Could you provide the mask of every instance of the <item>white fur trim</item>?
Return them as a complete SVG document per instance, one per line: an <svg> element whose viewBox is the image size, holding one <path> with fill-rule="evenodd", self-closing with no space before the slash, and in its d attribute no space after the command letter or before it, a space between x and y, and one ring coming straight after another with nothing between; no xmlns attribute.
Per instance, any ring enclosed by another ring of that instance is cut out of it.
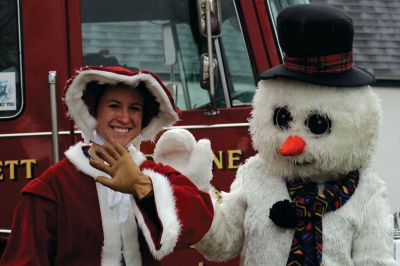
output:
<svg viewBox="0 0 400 266"><path fill-rule="evenodd" d="M159 260L172 252L176 244L181 231L181 225L178 219L173 190L167 178L164 176L150 169L143 169L143 173L151 178L153 186L155 200L158 216L162 224L163 229L160 242L161 248L157 251L148 227L145 222L142 214L135 201L136 200L132 200L133 210L139 226L142 231L151 252L155 258Z"/></svg>
<svg viewBox="0 0 400 266"><path fill-rule="evenodd" d="M103 172L92 167L89 163L89 161L82 151L82 146L85 145L81 142L78 142L78 143L70 147L65 153L66 156L75 167L80 171L94 178L94 179L98 176L104 176L107 175Z"/></svg>
<svg viewBox="0 0 400 266"><path fill-rule="evenodd" d="M145 82L146 86L160 104L160 111L158 115L152 118L151 122L142 130L141 135L144 140L152 140L158 132L159 132L165 127L170 126L178 120L178 116L170 102L168 97L160 83L151 75L143 72L133 76L122 75L107 71L95 70L83 70L73 80L65 94L65 102L67 106L69 114L76 124L78 128L82 130L87 137L92 138L92 134L96 127L96 120L89 112L88 107L82 99L83 93L86 88L87 83L95 80L102 84L106 83L115 84L122 82L135 87L142 81Z"/></svg>
<svg viewBox="0 0 400 266"><path fill-rule="evenodd" d="M125 197L132 197L132 196L114 191L96 182L96 188L99 201L104 241L102 251L101 264L106 266L113 265L120 266L122 252L123 252L126 265L141 265L141 257L138 239L138 233L136 221L134 217L132 208L125 208L123 200ZM89 161L82 152L83 143L79 142L67 150L65 154L72 164L80 171L90 176L95 179L98 176L107 176L106 174L90 166ZM131 145L128 149L134 161L139 165L145 160L145 156ZM122 200L111 204L117 198ZM126 219L121 219L121 215L126 217ZM122 197L115 196L121 194Z"/></svg>

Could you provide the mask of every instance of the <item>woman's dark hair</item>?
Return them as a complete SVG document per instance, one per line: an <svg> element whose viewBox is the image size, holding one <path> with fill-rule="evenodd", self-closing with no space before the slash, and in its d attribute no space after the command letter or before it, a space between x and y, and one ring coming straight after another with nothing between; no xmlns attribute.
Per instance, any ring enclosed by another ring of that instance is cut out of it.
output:
<svg viewBox="0 0 400 266"><path fill-rule="evenodd" d="M97 109L101 98L104 94L107 89L115 87L124 88L133 88L125 83L118 83L114 85L106 83L107 84L100 84L96 81L92 81L87 84L86 89L82 97L82 98L88 107L89 111L92 116L96 117ZM136 88L140 91L143 97L143 107L142 128L146 127L150 122L152 118L158 115L159 111L160 104L146 86L145 82L141 81Z"/></svg>
<svg viewBox="0 0 400 266"><path fill-rule="evenodd" d="M142 124L142 128L146 127L150 122L152 118L158 115L160 110L160 105L159 103L154 96L149 90L146 86L146 85L142 80L137 87L138 90L142 92L143 98L143 113Z"/></svg>
<svg viewBox="0 0 400 266"><path fill-rule="evenodd" d="M109 84L99 84L98 81L91 81L93 82L89 82L86 86L86 89L83 94L82 98L84 102L85 102L89 109L90 114L94 117L96 117L97 110L99 102L101 98L107 89L108 89L112 86Z"/></svg>

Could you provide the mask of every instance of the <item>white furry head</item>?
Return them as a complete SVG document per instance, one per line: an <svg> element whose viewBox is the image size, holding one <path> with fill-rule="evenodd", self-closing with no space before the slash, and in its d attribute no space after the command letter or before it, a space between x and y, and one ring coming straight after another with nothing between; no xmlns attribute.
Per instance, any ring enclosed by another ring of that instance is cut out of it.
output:
<svg viewBox="0 0 400 266"><path fill-rule="evenodd" d="M376 145L381 122L381 111L379 99L369 86L353 88L339 88L316 85L285 79L261 80L258 85L258 89L254 98L252 116L250 123L250 131L255 148L266 162L273 173L279 176L291 178L300 177L321 180L334 179L352 170L361 168L369 161ZM282 156L278 150L289 136L299 136L305 141L305 151L295 156ZM321 134L314 134L310 128L310 117L314 117L319 114L330 122L330 129ZM281 127L274 119L274 115L280 107L286 111L287 127Z"/></svg>
<svg viewBox="0 0 400 266"><path fill-rule="evenodd" d="M64 101L68 111L69 116L73 119L77 127L89 138L93 140L93 135L96 128L96 120L90 112L87 104L82 98L89 82L95 81L99 84L106 84L114 85L119 83L123 83L134 88L138 86L140 82L144 82L146 87L160 105L158 114L152 117L147 126L143 127L140 136L141 140L151 140L165 127L170 126L178 120L178 115L176 107L172 97L166 86L163 83L154 73L147 71L134 72L121 67L84 67L78 71L76 76L72 77L67 83L64 93L65 97Z"/></svg>

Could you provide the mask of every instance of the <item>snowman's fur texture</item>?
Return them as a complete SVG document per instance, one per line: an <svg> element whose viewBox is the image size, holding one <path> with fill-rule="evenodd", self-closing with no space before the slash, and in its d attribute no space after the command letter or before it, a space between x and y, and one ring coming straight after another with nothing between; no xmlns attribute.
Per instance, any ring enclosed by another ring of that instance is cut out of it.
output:
<svg viewBox="0 0 400 266"><path fill-rule="evenodd" d="M300 177L317 181L325 181L324 179L334 179L356 169L363 167L370 159L376 145L381 121L381 111L379 99L369 86L353 88L337 88L327 87L290 80L277 79L260 81L258 89L254 98L254 107L250 124L250 131L255 148L274 174L278 176L291 178ZM311 112L317 112L330 118L331 122L331 129L329 134L316 135L310 132L304 121ZM297 135L303 138L306 144L305 152L297 156L283 157L278 152L279 148L289 135ZM289 129L285 130L273 125L274 108L286 105L293 118ZM315 161L311 164L296 167L295 163L304 161Z"/></svg>

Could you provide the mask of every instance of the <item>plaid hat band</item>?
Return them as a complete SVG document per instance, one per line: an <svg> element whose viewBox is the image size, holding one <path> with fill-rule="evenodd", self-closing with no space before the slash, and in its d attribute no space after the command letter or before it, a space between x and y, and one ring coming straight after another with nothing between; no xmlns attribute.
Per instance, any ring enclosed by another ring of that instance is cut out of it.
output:
<svg viewBox="0 0 400 266"><path fill-rule="evenodd" d="M287 69L294 72L299 72L308 74L327 73L342 73L352 69L353 65L353 52L352 51L348 52L322 56L299 58L290 57L285 55L284 58L284 62L283 66Z"/></svg>

